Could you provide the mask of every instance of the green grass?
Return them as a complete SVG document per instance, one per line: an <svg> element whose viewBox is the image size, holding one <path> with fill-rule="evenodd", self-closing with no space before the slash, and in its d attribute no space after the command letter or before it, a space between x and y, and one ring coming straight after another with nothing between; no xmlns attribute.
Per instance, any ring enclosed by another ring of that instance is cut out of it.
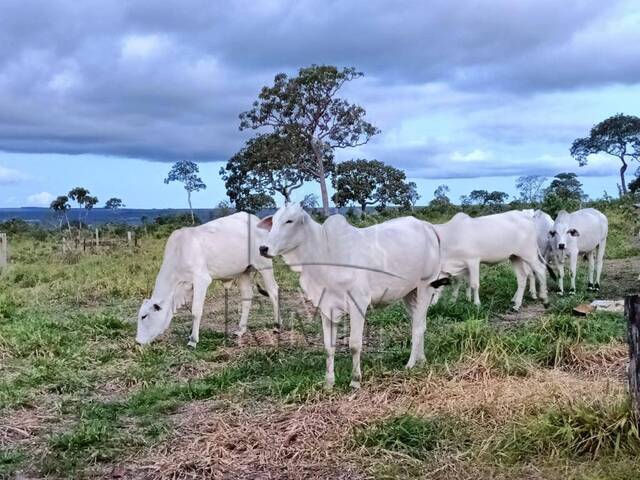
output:
<svg viewBox="0 0 640 480"><path fill-rule="evenodd" d="M433 450L442 450L447 448L464 446L468 437L465 431L464 423L459 420L444 416L421 417L406 413L392 418L381 420L359 428L354 432L353 441L354 447L365 447L373 455L382 450L403 454L423 461Z"/></svg>
<svg viewBox="0 0 640 480"><path fill-rule="evenodd" d="M603 457L636 456L640 454L640 438L635 417L627 399L615 401L602 401L589 403L579 402L555 407L523 422L513 424L499 441L493 453L498 459L508 462L528 461L537 458L559 457L597 459Z"/></svg>

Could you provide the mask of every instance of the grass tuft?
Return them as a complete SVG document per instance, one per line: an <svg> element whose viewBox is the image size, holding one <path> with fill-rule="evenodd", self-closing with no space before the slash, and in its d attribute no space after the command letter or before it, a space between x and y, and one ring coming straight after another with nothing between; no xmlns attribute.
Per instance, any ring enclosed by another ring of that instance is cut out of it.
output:
<svg viewBox="0 0 640 480"><path fill-rule="evenodd" d="M495 453L498 458L507 462L527 461L539 457L565 457L574 458L585 457L591 459L607 456L634 455L640 454L640 437L636 421L628 400L611 402L598 401L590 403L576 402L553 408L523 423L515 423L507 434L499 440Z"/></svg>

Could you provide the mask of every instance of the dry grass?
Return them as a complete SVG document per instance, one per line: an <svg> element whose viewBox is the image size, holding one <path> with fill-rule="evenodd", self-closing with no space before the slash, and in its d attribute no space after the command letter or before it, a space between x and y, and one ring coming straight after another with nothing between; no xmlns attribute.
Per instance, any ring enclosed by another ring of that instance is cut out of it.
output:
<svg viewBox="0 0 640 480"><path fill-rule="evenodd" d="M369 478L388 464L399 465L400 470L392 474L409 473L417 466L416 462L394 452L377 452L373 457L364 450L354 450L348 446L355 429L376 420L411 411L418 415L446 414L466 419L488 439L514 417L538 413L542 406L584 399L592 399L619 393L624 389L621 382L598 378L577 377L561 370L540 370L532 370L529 377L498 377L493 375L416 378L387 378L384 383L377 382L366 389L346 396L330 395L305 405L295 406L277 404L237 405L221 410L219 402L199 402L185 405L174 418L177 433L160 446L148 451L129 468L128 472L132 477L162 479L222 478L280 478L295 479L318 478ZM421 465L421 478L485 478L488 467L470 460L465 451L454 454L444 452L434 457L425 472L425 465ZM545 478L531 469L524 478Z"/></svg>

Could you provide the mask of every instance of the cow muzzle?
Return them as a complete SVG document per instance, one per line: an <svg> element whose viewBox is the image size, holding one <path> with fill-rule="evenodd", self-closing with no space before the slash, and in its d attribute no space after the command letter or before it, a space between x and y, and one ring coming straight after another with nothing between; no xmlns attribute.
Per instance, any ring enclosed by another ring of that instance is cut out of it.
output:
<svg viewBox="0 0 640 480"><path fill-rule="evenodd" d="M565 248L565 244L563 243L559 244L558 245L558 249L560 250L564 250Z"/></svg>
<svg viewBox="0 0 640 480"><path fill-rule="evenodd" d="M262 256L266 258L273 258L273 256L269 254L269 247L264 245L263 245L259 247L259 251Z"/></svg>

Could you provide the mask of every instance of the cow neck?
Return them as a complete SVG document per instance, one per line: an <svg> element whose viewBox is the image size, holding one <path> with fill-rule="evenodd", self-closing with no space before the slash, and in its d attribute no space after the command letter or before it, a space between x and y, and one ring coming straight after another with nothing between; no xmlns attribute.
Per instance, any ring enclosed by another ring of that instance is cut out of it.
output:
<svg viewBox="0 0 640 480"><path fill-rule="evenodd" d="M177 283L174 272L170 269L165 269L163 265L157 277L155 286L152 297L156 299L166 299L170 298L173 300Z"/></svg>
<svg viewBox="0 0 640 480"><path fill-rule="evenodd" d="M304 242L291 252L295 256L296 260L304 270L304 264L315 263L320 259L323 258L324 246L322 240L323 231L322 226L314 220L307 214L303 225L305 229L305 238Z"/></svg>

